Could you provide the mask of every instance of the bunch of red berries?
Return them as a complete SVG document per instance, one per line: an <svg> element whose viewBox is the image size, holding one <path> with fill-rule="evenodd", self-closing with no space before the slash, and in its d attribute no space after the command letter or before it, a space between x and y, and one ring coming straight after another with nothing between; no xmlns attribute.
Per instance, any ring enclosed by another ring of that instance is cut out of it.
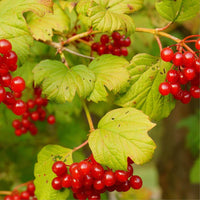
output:
<svg viewBox="0 0 200 200"><path fill-rule="evenodd" d="M180 50L174 53L172 49L168 47L164 48L161 52L161 57L164 61L173 63L172 68L167 73L166 77L166 81L160 84L159 88L159 92L164 96L169 94L171 93L174 97L175 99L179 100L183 103L185 104L189 103L192 97L195 98L200 98L200 58L197 54L200 49L200 39L196 40L195 41L195 46L198 51L196 53L188 51L186 51L182 48L178 48Z"/></svg>
<svg viewBox="0 0 200 200"><path fill-rule="evenodd" d="M34 122L39 121L44 121L46 118L46 110L44 109L47 105L48 104L48 100L45 98L43 98L41 97L42 89L38 87L39 88L34 88L34 95L33 99L29 99L26 103L27 110L23 113L21 121L19 119L15 119L12 124L12 125L15 129L15 135L18 136L22 136L20 135L27 133L28 131L32 134L30 135L36 135L38 131L38 130ZM54 124L55 122L55 116L53 115L49 115L47 118L47 122L50 124Z"/></svg>
<svg viewBox="0 0 200 200"><path fill-rule="evenodd" d="M100 164L95 161L92 154L88 159L84 160L79 163L74 163L67 167L64 162L60 161L55 162L52 167L52 171L57 175L52 181L52 187L56 190L60 190L63 188L71 188L75 199L84 200L88 198L88 200L100 200L100 194L107 191L111 192L115 190L119 192L124 192L128 191L131 187L134 189L140 189L142 186L142 180L139 176L133 175L133 167L130 165L134 162L128 157L128 164L127 171L117 170L114 172L110 169L105 170Z"/></svg>
<svg viewBox="0 0 200 200"><path fill-rule="evenodd" d="M22 115L26 110L26 106L24 102L20 99L16 100L16 98L20 98L22 92L25 88L25 82L22 78L18 76L13 78L12 77L10 73L16 71L17 67L17 59L18 59L16 54L13 50L12 52L12 46L11 44L8 40L2 39L0 41L0 103L3 102L9 108L13 111L14 114L18 115Z"/></svg>
<svg viewBox="0 0 200 200"><path fill-rule="evenodd" d="M96 51L99 55L108 54L110 54L118 56L126 56L128 55L128 51L126 47L130 46L131 42L130 38L129 37L125 37L125 35L120 35L120 33L118 32L113 32L111 36L111 37L105 34L101 36L100 41L100 42L93 43L91 47L92 51Z"/></svg>
<svg viewBox="0 0 200 200"><path fill-rule="evenodd" d="M4 197L4 200L37 200L37 198L36 198L34 193L35 191L35 186L33 182L32 182L28 184L26 190L22 192L17 191L19 190L14 190L11 195L8 195Z"/></svg>

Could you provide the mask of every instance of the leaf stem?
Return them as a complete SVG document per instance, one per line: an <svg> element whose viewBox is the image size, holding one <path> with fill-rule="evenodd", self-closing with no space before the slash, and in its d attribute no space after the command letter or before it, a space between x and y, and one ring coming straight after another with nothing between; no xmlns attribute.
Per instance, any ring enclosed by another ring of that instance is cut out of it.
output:
<svg viewBox="0 0 200 200"><path fill-rule="evenodd" d="M86 145L88 144L88 140L86 140L86 141L77 147L75 147L72 151L72 153L80 149Z"/></svg>
<svg viewBox="0 0 200 200"><path fill-rule="evenodd" d="M0 195L11 195L13 193L10 191L0 191Z"/></svg>
<svg viewBox="0 0 200 200"><path fill-rule="evenodd" d="M155 36L156 40L158 44L160 51L161 53L162 49L162 44L159 37L156 35Z"/></svg>
<svg viewBox="0 0 200 200"><path fill-rule="evenodd" d="M155 30L159 31L163 31L167 29L168 27L169 29L169 26L174 22L169 22L167 25L161 28L158 28Z"/></svg>
<svg viewBox="0 0 200 200"><path fill-rule="evenodd" d="M91 132L95 130L91 116L88 108L84 100L82 100L82 104L87 118L90 129L90 133Z"/></svg>

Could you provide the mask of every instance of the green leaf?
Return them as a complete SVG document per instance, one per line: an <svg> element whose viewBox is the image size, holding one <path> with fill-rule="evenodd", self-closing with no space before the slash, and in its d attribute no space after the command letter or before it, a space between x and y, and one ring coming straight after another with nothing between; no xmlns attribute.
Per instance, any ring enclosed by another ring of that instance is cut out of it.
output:
<svg viewBox="0 0 200 200"><path fill-rule="evenodd" d="M196 16L200 9L200 1L198 0L176 0L178 1L170 0L163 0L156 3L156 8L160 15L166 19L170 21L175 21L179 22L188 20Z"/></svg>
<svg viewBox="0 0 200 200"><path fill-rule="evenodd" d="M91 92L94 86L95 78L95 76L93 72L84 65L78 65L73 67L69 69L62 63L58 61L49 60L45 60L41 62L34 68L33 72L34 74L34 80L36 85L42 84L43 92L49 99L55 100L58 102L63 103L67 101L72 101L76 93L77 92L80 97L87 97Z"/></svg>
<svg viewBox="0 0 200 200"><path fill-rule="evenodd" d="M129 67L128 68L131 75L131 86L125 94L118 98L115 104L125 107L134 107L141 110L151 118L149 119L159 120L168 116L175 106L175 101L172 95L164 96L160 94L158 89L161 82L165 81L167 71L171 68L171 64L160 60L157 61L157 58L150 56L146 54L138 54L133 58Z"/></svg>
<svg viewBox="0 0 200 200"><path fill-rule="evenodd" d="M109 112L102 118L98 124L98 128L90 134L89 139L89 145L93 153L94 157L98 162L107 166L113 169L120 169L127 170L127 159L128 155L136 164L142 164L150 160L156 146L153 140L148 136L147 131L154 127L156 125L149 121L148 117L142 112L134 108L119 108Z"/></svg>
<svg viewBox="0 0 200 200"><path fill-rule="evenodd" d="M197 184L200 183L200 156L195 162L190 172L190 180L193 184Z"/></svg>
<svg viewBox="0 0 200 200"><path fill-rule="evenodd" d="M89 65L89 69L93 71L94 72L96 76L96 80L95 84L94 89L88 99L89 100L91 100L95 102L102 101L106 101L106 98L108 95L107 89L114 92L115 95L117 93L126 86L129 78L129 74L125 67L128 63L126 59L117 56L109 55L103 55L93 60Z"/></svg>
<svg viewBox="0 0 200 200"><path fill-rule="evenodd" d="M104 32L112 32L117 30L121 30L121 29L129 33L135 32L134 31L135 27L132 18L125 14L127 14L132 13L138 10L142 7L143 3L143 0L108 0L104 1L96 0L80 0L77 6L77 11L80 15L81 19L87 24L93 26L94 29L97 30Z"/></svg>
<svg viewBox="0 0 200 200"><path fill-rule="evenodd" d="M50 0L39 0L41 1L35 0L4 0L0 1L0 39L4 38L9 40L12 43L13 49L17 54L20 62L25 62L29 52L29 48L33 41L33 40L30 34L25 20L23 16L23 12L31 11L41 16L45 14L46 12L50 12L50 6L52 5L52 1Z"/></svg>
<svg viewBox="0 0 200 200"><path fill-rule="evenodd" d="M72 150L67 148L62 147L57 145L47 145L39 152L38 157L38 161L35 165L34 174L35 178L34 183L36 185L36 189L35 193L38 199L48 199L57 200L66 199L69 195L69 191L68 189L62 190L54 190L51 185L51 183L54 177L56 177L52 170L52 166L54 162L59 160L63 161L67 164L69 165L73 162L72 159Z"/></svg>
<svg viewBox="0 0 200 200"><path fill-rule="evenodd" d="M51 41L52 39L53 34L53 30L60 32L68 31L69 30L70 22L68 17L65 13L60 6L55 3L54 4L53 9L53 13L46 13L45 16L41 17L33 13L30 13L28 16L28 25L33 36L36 40Z"/></svg>

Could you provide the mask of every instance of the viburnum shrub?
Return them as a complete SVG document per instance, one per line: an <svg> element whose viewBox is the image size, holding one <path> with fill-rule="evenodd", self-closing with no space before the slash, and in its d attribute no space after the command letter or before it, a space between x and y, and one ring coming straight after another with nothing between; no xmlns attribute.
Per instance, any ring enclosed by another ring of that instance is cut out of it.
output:
<svg viewBox="0 0 200 200"><path fill-rule="evenodd" d="M152 158L156 145L147 132L154 128L156 122L168 116L174 108L176 100L180 100L185 105L193 99L200 99L200 35L190 35L184 38L178 38L165 30L172 26L195 17L199 11L200 0L171 1L156 1L155 6L158 13L170 23L161 28L155 27L152 21L152 28L145 28L145 22L137 22L138 16L144 16L139 11L143 6L145 10L147 5L142 0L122 1L114 0L110 1L86 0L73 1L31 0L0 0L0 105L1 113L13 113L10 118L6 118L6 123L13 126L13 137L18 136L27 137L23 134L29 132L34 135L41 131L44 135L48 129L56 136L61 124L67 124L73 118L76 122L72 130L63 128L60 132L65 135L64 140L74 141L67 136L68 132L74 130L72 135L80 144L72 147L47 144L38 154L37 162L34 168L34 182L28 182L18 186L11 191L0 191L0 195L5 195L4 200L31 200L35 199L44 200L64 200L68 198L96 200L101 199L102 194L114 191L121 192L140 189L143 184L142 178L133 171L134 166L144 164ZM155 56L138 51L144 38L143 33L152 34L157 43L153 48L160 52ZM83 120L87 121L89 127L83 143L81 134L77 129L80 125L76 120L83 110L86 116ZM86 146L87 148L84 159L76 158L76 152ZM93 118L95 112L100 113L101 119L94 123ZM106 109L101 109L102 101L107 103ZM22 185L27 187L25 191L19 189ZM39 134L35 140L41 140ZM40 130L39 126L48 127ZM46 139L46 143L52 140ZM54 143L58 142L55 138Z"/></svg>

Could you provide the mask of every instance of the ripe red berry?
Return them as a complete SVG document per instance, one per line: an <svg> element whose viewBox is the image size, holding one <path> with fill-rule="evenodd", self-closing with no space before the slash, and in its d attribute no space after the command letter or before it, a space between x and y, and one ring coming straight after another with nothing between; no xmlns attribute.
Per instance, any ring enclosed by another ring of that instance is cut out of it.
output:
<svg viewBox="0 0 200 200"><path fill-rule="evenodd" d="M130 186L134 189L140 189L141 188L143 183L141 178L140 177L135 175L136 176L132 176L130 179Z"/></svg>
<svg viewBox="0 0 200 200"><path fill-rule="evenodd" d="M8 66L4 63L1 63L1 60L0 62L0 76L8 74L9 70Z"/></svg>
<svg viewBox="0 0 200 200"><path fill-rule="evenodd" d="M25 128L29 128L29 127L31 123L28 119L25 119L23 118L21 123L23 127L24 125Z"/></svg>
<svg viewBox="0 0 200 200"><path fill-rule="evenodd" d="M163 49L162 48L161 55L161 59L165 61L165 62L169 62L173 59L174 53L172 49L168 47L167 47Z"/></svg>
<svg viewBox="0 0 200 200"><path fill-rule="evenodd" d="M73 178L71 180L71 187L77 189L78 189L82 187L82 183L79 179Z"/></svg>
<svg viewBox="0 0 200 200"><path fill-rule="evenodd" d="M52 187L56 190L58 190L62 189L62 181L61 177L55 177L52 181Z"/></svg>
<svg viewBox="0 0 200 200"><path fill-rule="evenodd" d="M29 132L30 130L31 135L35 135L39 132L38 131L37 127L33 124L31 123L29 127Z"/></svg>
<svg viewBox="0 0 200 200"><path fill-rule="evenodd" d="M170 84L166 82L164 82L160 84L159 89L160 94L164 96L169 94L170 92Z"/></svg>
<svg viewBox="0 0 200 200"><path fill-rule="evenodd" d="M93 178L91 174L87 174L85 175L84 176L83 181L83 185L86 187L91 187L93 183Z"/></svg>
<svg viewBox="0 0 200 200"><path fill-rule="evenodd" d="M120 33L116 32L113 32L112 35L113 40L119 40L121 37Z"/></svg>
<svg viewBox="0 0 200 200"><path fill-rule="evenodd" d="M194 64L195 68L195 69L199 74L200 72L200 59L196 59Z"/></svg>
<svg viewBox="0 0 200 200"><path fill-rule="evenodd" d="M21 195L15 194L12 196L12 200L22 200L20 196Z"/></svg>
<svg viewBox="0 0 200 200"><path fill-rule="evenodd" d="M105 53L106 47L106 46L102 44L100 45L99 46L97 51L99 55L101 55Z"/></svg>
<svg viewBox="0 0 200 200"><path fill-rule="evenodd" d="M116 180L114 172L113 173L110 169L109 171L105 171L103 179L104 179L104 182L107 187L111 186L115 184Z"/></svg>
<svg viewBox="0 0 200 200"><path fill-rule="evenodd" d="M6 92L6 94L4 98L3 103L7 105L14 105L12 104L16 103L16 101L14 95L10 92Z"/></svg>
<svg viewBox="0 0 200 200"><path fill-rule="evenodd" d="M11 88L14 92L22 92L25 88L25 83L24 79L18 76L12 79L10 84Z"/></svg>
<svg viewBox="0 0 200 200"><path fill-rule="evenodd" d="M133 167L129 164L128 163L127 170L129 178L131 175L132 177L133 171Z"/></svg>
<svg viewBox="0 0 200 200"><path fill-rule="evenodd" d="M65 163L61 161L58 161L54 163L52 167L52 171L58 176L62 176L63 174L67 173L67 169Z"/></svg>
<svg viewBox="0 0 200 200"><path fill-rule="evenodd" d="M179 52L176 52L174 55L172 60L174 65L177 66L182 66L183 64L183 54Z"/></svg>
<svg viewBox="0 0 200 200"><path fill-rule="evenodd" d="M92 177L96 179L100 179L103 178L104 173L104 169L103 168L100 164L96 163L92 165L91 171Z"/></svg>
<svg viewBox="0 0 200 200"><path fill-rule="evenodd" d="M12 124L13 128L18 129L21 127L21 123L20 120L16 119L14 120L13 120Z"/></svg>
<svg viewBox="0 0 200 200"><path fill-rule="evenodd" d="M89 196L88 195L88 200L100 200L101 199L100 194L93 194Z"/></svg>
<svg viewBox="0 0 200 200"><path fill-rule="evenodd" d="M174 98L178 100L181 100L183 96L183 90L181 88L175 96L174 94Z"/></svg>
<svg viewBox="0 0 200 200"><path fill-rule="evenodd" d="M188 68L184 68L183 72L185 77L186 77L187 80L191 80L194 79L194 78L196 74L195 69L192 67L186 67Z"/></svg>
<svg viewBox="0 0 200 200"><path fill-rule="evenodd" d="M4 197L4 200L13 200L13 197L10 195L8 195Z"/></svg>
<svg viewBox="0 0 200 200"><path fill-rule="evenodd" d="M1 54L5 54L9 52L10 50L11 52L12 47L11 43L7 40L5 39L1 39L0 42L0 52Z"/></svg>
<svg viewBox="0 0 200 200"><path fill-rule="evenodd" d="M17 100L13 105L12 110L14 114L19 115L23 115L21 114L25 113L26 109L26 103L25 105L24 101L20 100Z"/></svg>
<svg viewBox="0 0 200 200"><path fill-rule="evenodd" d="M186 91L183 91L183 94L181 100L182 103L187 104L189 103L191 99L191 95L190 92Z"/></svg>
<svg viewBox="0 0 200 200"><path fill-rule="evenodd" d="M21 92L14 92L14 97L17 98L21 98L22 94Z"/></svg>
<svg viewBox="0 0 200 200"><path fill-rule="evenodd" d="M179 72L179 83L184 85L184 83L185 85L188 81L183 72Z"/></svg>
<svg viewBox="0 0 200 200"><path fill-rule="evenodd" d="M38 87L34 88L34 94L37 96L41 96L42 92L42 89Z"/></svg>
<svg viewBox="0 0 200 200"><path fill-rule="evenodd" d="M11 82L12 77L9 72L8 74L7 72L7 74L0 77L0 84L4 87L9 87Z"/></svg>
<svg viewBox="0 0 200 200"><path fill-rule="evenodd" d="M114 47L112 51L112 54L117 56L121 56L121 52L120 48L116 47Z"/></svg>
<svg viewBox="0 0 200 200"><path fill-rule="evenodd" d="M186 67L192 67L194 63L195 59L195 58L194 54L188 51L184 53L183 56L183 65Z"/></svg>
<svg viewBox="0 0 200 200"><path fill-rule="evenodd" d="M198 41L195 42L195 48L198 50L200 50L200 38L196 40Z"/></svg>
<svg viewBox="0 0 200 200"><path fill-rule="evenodd" d="M62 187L67 188L71 187L71 175L67 174L63 176L62 183Z"/></svg>
<svg viewBox="0 0 200 200"><path fill-rule="evenodd" d="M29 100L28 100L27 105L28 109L29 107L30 109L35 107L35 101L31 99Z"/></svg>
<svg viewBox="0 0 200 200"><path fill-rule="evenodd" d="M120 182L126 182L128 179L128 172L121 170L116 170L115 173L116 180Z"/></svg>
<svg viewBox="0 0 200 200"><path fill-rule="evenodd" d="M54 115L49 115L47 119L47 122L50 124L54 124L56 120Z"/></svg>
<svg viewBox="0 0 200 200"><path fill-rule="evenodd" d="M27 190L32 197L33 195L34 197L35 187L34 183L29 183L27 186Z"/></svg>
<svg viewBox="0 0 200 200"><path fill-rule="evenodd" d="M92 44L91 48L93 51L97 51L99 46L99 43L96 42Z"/></svg>
<svg viewBox="0 0 200 200"><path fill-rule="evenodd" d="M13 72L16 71L18 66L17 65L16 63L15 65L11 65L9 66L9 70Z"/></svg>
<svg viewBox="0 0 200 200"><path fill-rule="evenodd" d="M24 191L20 193L22 194L20 196L22 200L29 200L30 195L28 191Z"/></svg>
<svg viewBox="0 0 200 200"><path fill-rule="evenodd" d="M18 57L17 59L17 57L16 53L13 51L11 51L9 52L5 54L4 55L3 57L5 64L8 64L6 65L11 66L16 65Z"/></svg>
<svg viewBox="0 0 200 200"><path fill-rule="evenodd" d="M6 95L6 90L5 92L4 86L3 88L0 84L0 103L3 101Z"/></svg>
<svg viewBox="0 0 200 200"><path fill-rule="evenodd" d="M36 111L35 111L30 114L32 115L30 115L32 120L35 121L39 120L39 113Z"/></svg>
<svg viewBox="0 0 200 200"><path fill-rule="evenodd" d="M109 42L109 36L105 34L101 36L100 40L102 44L105 44Z"/></svg>
<svg viewBox="0 0 200 200"><path fill-rule="evenodd" d="M170 91L170 92L172 95L176 95L179 91L181 88L179 83L174 83L169 85L171 86Z"/></svg>
<svg viewBox="0 0 200 200"><path fill-rule="evenodd" d="M85 161L81 161L78 165L79 170L80 170L83 175L89 174L91 169L91 164L89 162Z"/></svg>
<svg viewBox="0 0 200 200"><path fill-rule="evenodd" d="M178 82L179 76L177 71L172 69L173 70L169 70L167 73L167 76L166 77L168 81L168 82L173 83L174 83Z"/></svg>
<svg viewBox="0 0 200 200"><path fill-rule="evenodd" d="M190 89L190 93L192 96L192 97L196 98L200 98L200 88L196 86L192 86Z"/></svg>
<svg viewBox="0 0 200 200"><path fill-rule="evenodd" d="M23 134L21 130L21 127L20 129L16 129L15 132L16 137L17 136L21 136Z"/></svg>
<svg viewBox="0 0 200 200"><path fill-rule="evenodd" d="M130 38L128 37L126 38L125 38L123 42L123 46L126 47L130 46L131 42Z"/></svg>
<svg viewBox="0 0 200 200"><path fill-rule="evenodd" d="M98 180L94 180L93 185L94 189L99 190L101 190L105 187L104 180L102 179Z"/></svg>
<svg viewBox="0 0 200 200"><path fill-rule="evenodd" d="M126 47L121 47L121 55L126 56L128 55L128 51Z"/></svg>
<svg viewBox="0 0 200 200"><path fill-rule="evenodd" d="M37 96L35 100L35 104L39 106L42 106L43 102L43 98L39 96Z"/></svg>

